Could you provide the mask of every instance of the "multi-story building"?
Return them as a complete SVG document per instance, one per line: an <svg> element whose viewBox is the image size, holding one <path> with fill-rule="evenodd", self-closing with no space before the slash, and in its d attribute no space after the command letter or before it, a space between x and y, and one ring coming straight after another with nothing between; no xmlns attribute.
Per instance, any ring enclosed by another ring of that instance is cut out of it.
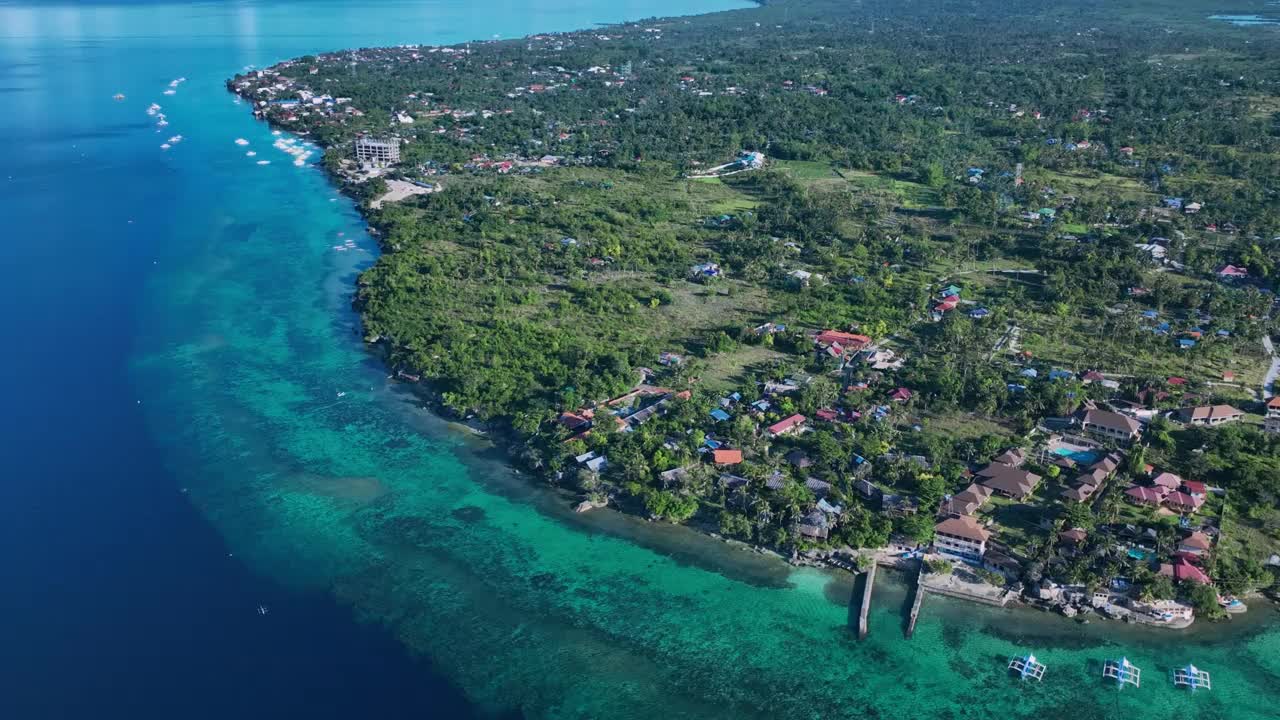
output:
<svg viewBox="0 0 1280 720"><path fill-rule="evenodd" d="M1266 405L1267 414L1264 423L1264 428L1267 432L1280 433L1280 396L1276 396L1269 399Z"/></svg>
<svg viewBox="0 0 1280 720"><path fill-rule="evenodd" d="M973 561L980 561L985 554L987 542L991 534L972 517L961 516L946 519L935 526L934 548L937 552Z"/></svg>
<svg viewBox="0 0 1280 720"><path fill-rule="evenodd" d="M396 138L386 139L382 138L360 137L355 140L355 153L358 163L378 166L386 166L400 162L400 141Z"/></svg>
<svg viewBox="0 0 1280 720"><path fill-rule="evenodd" d="M1086 412L1082 422L1082 427L1086 434L1102 440L1110 440L1117 443L1127 445L1137 438L1141 434L1142 428L1141 423L1135 419L1115 412L1096 409L1091 409Z"/></svg>

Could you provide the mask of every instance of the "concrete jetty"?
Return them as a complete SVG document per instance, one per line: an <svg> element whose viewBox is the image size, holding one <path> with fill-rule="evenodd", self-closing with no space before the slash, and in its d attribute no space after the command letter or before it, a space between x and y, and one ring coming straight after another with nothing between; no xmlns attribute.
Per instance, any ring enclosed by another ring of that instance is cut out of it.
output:
<svg viewBox="0 0 1280 720"><path fill-rule="evenodd" d="M918 618L925 592L923 581L923 576L926 571L926 566L924 562L921 562L917 575L914 590L914 595L911 608L909 612L905 635L908 639L912 637Z"/></svg>
<svg viewBox="0 0 1280 720"><path fill-rule="evenodd" d="M858 634L859 640L865 639L868 635L869 631L868 626L868 617L873 586L878 565L872 562L864 574L864 583L859 613L859 619Z"/></svg>

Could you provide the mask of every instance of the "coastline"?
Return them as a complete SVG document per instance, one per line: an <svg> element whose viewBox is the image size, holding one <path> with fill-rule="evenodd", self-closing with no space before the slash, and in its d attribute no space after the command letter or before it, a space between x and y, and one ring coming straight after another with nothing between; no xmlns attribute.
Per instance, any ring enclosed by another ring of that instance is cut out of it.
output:
<svg viewBox="0 0 1280 720"><path fill-rule="evenodd" d="M572 493L558 485L553 476L531 464L522 450L524 443L517 430L503 419L485 421L455 412L444 403L438 390L429 382L408 374L409 369L390 365L390 339L383 337L371 338L364 336L365 347L390 371L389 378L403 384L424 407L437 416L487 440L501 455L514 472L521 475L520 480L533 486L532 479L535 475L540 481L535 485L561 501L567 510L583 497L572 498ZM706 539L739 546L759 555L776 559L793 567L814 566L832 570L849 570L844 564L837 562L826 552L813 556L801 554L793 550L789 558L776 548L747 544L721 537L713 531L694 522L678 525L646 518L638 507L612 505L604 509L597 505L595 509L648 524L658 532L665 532L670 528L677 528L700 535ZM345 196L353 201L371 236L377 240L380 252L386 252L382 239L387 236L369 213L369 202L354 191L354 185L327 164L317 163L325 172L327 181ZM929 593L986 604L984 600L964 593L930 589ZM295 137L310 138L309 133L296 131L275 122L269 117L262 117L272 129L281 131ZM1050 609L1037 603L1016 599L1013 604L1031 608ZM1168 624L1138 622L1134 623L1169 629L1185 629ZM249 96L234 89L228 80L228 90L249 101ZM884 549L862 549L859 554L883 552ZM357 299L352 307L364 318ZM327 154L333 147L320 145Z"/></svg>

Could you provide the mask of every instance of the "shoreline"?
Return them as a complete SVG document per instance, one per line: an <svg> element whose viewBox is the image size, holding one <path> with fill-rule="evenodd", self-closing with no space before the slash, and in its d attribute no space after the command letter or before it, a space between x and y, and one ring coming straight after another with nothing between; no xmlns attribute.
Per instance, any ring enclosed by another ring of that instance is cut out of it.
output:
<svg viewBox="0 0 1280 720"><path fill-rule="evenodd" d="M452 411L442 400L439 392L430 382L409 374L407 369L390 365L390 339L383 337L368 338L360 327L355 331L361 335L366 351L375 354L397 384L402 385L436 417L468 432L472 437L483 437L520 481L562 501L566 510L573 507L575 500L568 499L575 493L559 485L552 476L528 463L521 450L524 443L510 423L499 420L484 421ZM611 511L614 515L655 528L655 533L670 532L672 527L680 527L707 540L719 540L725 545L738 547L760 556L778 560L788 567L817 567L832 571L849 569L829 556L842 552L852 552L860 555L884 553L886 549L824 550L813 556L793 549L790 557L775 548L749 544L723 537L695 521L680 526L646 517L628 504L593 506L586 509ZM328 181L340 193L351 200L379 249L375 259L386 251L383 245L385 233L369 214L371 204L356 193L354 184L339 171L322 162L316 164L325 174ZM992 603L964 593L925 588L932 594L1007 609L1004 604ZM266 122L268 127L296 137L309 138L309 133L295 130L275 122L268 116L252 111L255 117ZM1049 606L1016 596L1011 604L1029 609L1051 610ZM1166 629L1182 630L1188 627L1138 621L1119 624L1150 625ZM251 97L236 90L228 80L227 87L232 94L253 104ZM616 532L619 536L646 545L650 544L632 535ZM363 322L363 313L356 298L351 305ZM326 155L335 147L315 143ZM539 483L530 482L532 475L538 475ZM1206 621L1201 626L1212 624Z"/></svg>

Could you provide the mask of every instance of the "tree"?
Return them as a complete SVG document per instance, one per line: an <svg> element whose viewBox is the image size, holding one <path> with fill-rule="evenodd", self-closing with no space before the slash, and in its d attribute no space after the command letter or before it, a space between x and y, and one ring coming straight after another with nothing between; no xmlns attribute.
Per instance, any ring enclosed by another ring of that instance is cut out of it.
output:
<svg viewBox="0 0 1280 720"><path fill-rule="evenodd" d="M1193 585L1187 594L1189 600L1198 616L1210 619L1220 619L1226 615L1218 603L1218 591L1211 585L1198 583Z"/></svg>

